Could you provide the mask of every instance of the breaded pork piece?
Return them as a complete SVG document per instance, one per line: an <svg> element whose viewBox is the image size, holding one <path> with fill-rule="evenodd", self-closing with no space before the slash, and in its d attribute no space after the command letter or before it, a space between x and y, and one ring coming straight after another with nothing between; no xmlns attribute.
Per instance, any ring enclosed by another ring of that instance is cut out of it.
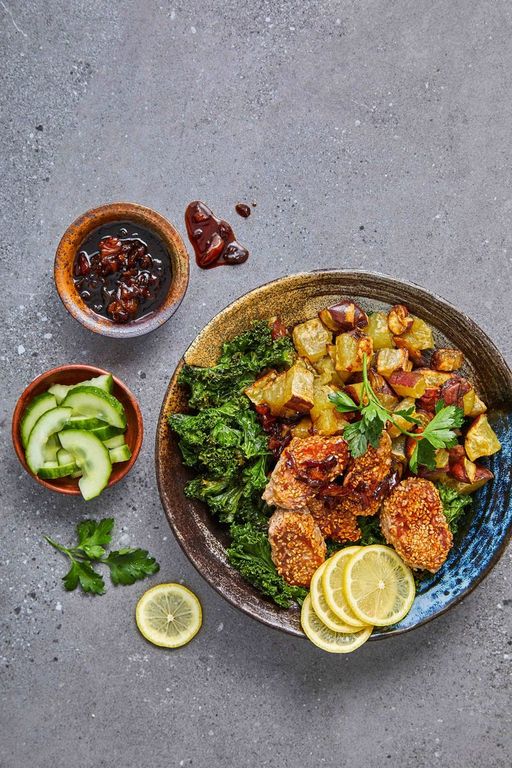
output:
<svg viewBox="0 0 512 768"><path fill-rule="evenodd" d="M271 556L278 572L289 585L309 587L311 579L316 569L324 562L326 553L326 545L320 530L307 510L291 510L277 509L271 517L269 523L268 536L271 547Z"/></svg>
<svg viewBox="0 0 512 768"><path fill-rule="evenodd" d="M355 516L372 516L377 512L388 489L385 481L390 476L392 465L391 440L387 432L383 432L377 450L370 445L363 455L350 460L343 484L345 494L342 498L343 509L346 513L350 512Z"/></svg>
<svg viewBox="0 0 512 768"><path fill-rule="evenodd" d="M392 545L407 565L414 569L426 569L434 574L445 561L453 542L453 537L446 520L438 491L432 482L421 478L411 477L398 484L384 502L380 517L381 528L387 542Z"/></svg>
<svg viewBox="0 0 512 768"><path fill-rule="evenodd" d="M351 542L355 542L359 540L361 536L361 531L358 524L356 516L349 510L344 508L343 501L336 497L328 498L320 498L316 497L308 500L308 508L320 530L326 538L330 538L341 543Z"/></svg>
<svg viewBox="0 0 512 768"><path fill-rule="evenodd" d="M328 437L319 435L314 435L306 438L295 437L283 451L267 485L262 497L268 504L287 509L294 509L304 507L308 499L313 497L321 486L333 480L343 472L348 460L348 446L341 436Z"/></svg>

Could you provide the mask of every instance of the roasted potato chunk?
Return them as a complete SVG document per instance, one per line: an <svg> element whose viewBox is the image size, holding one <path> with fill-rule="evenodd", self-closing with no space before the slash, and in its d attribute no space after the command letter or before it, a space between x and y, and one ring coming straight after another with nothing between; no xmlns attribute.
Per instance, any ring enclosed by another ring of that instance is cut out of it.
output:
<svg viewBox="0 0 512 768"><path fill-rule="evenodd" d="M440 477L440 481L464 495L472 494L488 482L494 478L493 473L487 468L476 465L476 472L474 476L474 480L471 482L458 480L452 476L448 475Z"/></svg>
<svg viewBox="0 0 512 768"><path fill-rule="evenodd" d="M348 422L341 413L337 410L335 405L329 399L329 395L337 390L327 385L314 384L314 404L311 409L310 414L313 424L315 433L326 435L333 435L342 431Z"/></svg>
<svg viewBox="0 0 512 768"><path fill-rule="evenodd" d="M398 348L406 350L408 353L410 363L417 367L426 367L427 363L427 360L420 349L415 348L413 344L403 336L397 336L393 338L395 343Z"/></svg>
<svg viewBox="0 0 512 768"><path fill-rule="evenodd" d="M501 449L501 445L485 414L480 414L473 422L467 432L464 445L467 455L472 462L480 457L493 455Z"/></svg>
<svg viewBox="0 0 512 768"><path fill-rule="evenodd" d="M393 419L397 426L388 421L387 431L392 438L398 438L401 434L401 430L412 431L414 424L408 421L403 417L395 414L398 411L406 411L410 408L415 406L415 399L408 397L400 401L394 408L394 412ZM414 417L418 414L414 411L410 414Z"/></svg>
<svg viewBox="0 0 512 768"><path fill-rule="evenodd" d="M336 370L343 372L363 371L363 357L365 353L369 361L373 352L373 346L371 338L357 331L340 334L336 339Z"/></svg>
<svg viewBox="0 0 512 768"><path fill-rule="evenodd" d="M373 350L379 350L385 348L391 348L395 346L393 338L388 326L387 317L386 312L374 312L369 316L367 326L362 330L373 340Z"/></svg>
<svg viewBox="0 0 512 768"><path fill-rule="evenodd" d="M482 401L475 391L475 397L472 409L467 415L471 417L475 417L486 412L487 408L486 404Z"/></svg>
<svg viewBox="0 0 512 768"><path fill-rule="evenodd" d="M341 299L339 302L319 312L319 318L329 331L338 332L344 332L358 328L362 328L367 325L368 317L361 307L354 302L348 299Z"/></svg>
<svg viewBox="0 0 512 768"><path fill-rule="evenodd" d="M441 372L425 367L417 368L415 372L422 375L426 383L427 388L441 387L444 384L455 376L452 373Z"/></svg>
<svg viewBox="0 0 512 768"><path fill-rule="evenodd" d="M364 386L362 382L351 382L353 383L346 384L344 388L345 392L355 401L360 406L363 395L363 386ZM367 399L365 396L365 404L367 404Z"/></svg>
<svg viewBox="0 0 512 768"><path fill-rule="evenodd" d="M409 330L413 324L414 319L406 306L398 304L392 307L388 314L387 320L389 329L393 336L399 336Z"/></svg>
<svg viewBox="0 0 512 768"><path fill-rule="evenodd" d="M313 432L313 424L311 419L309 416L305 416L296 424L290 430L293 436L293 437L297 437L302 438L310 437Z"/></svg>
<svg viewBox="0 0 512 768"><path fill-rule="evenodd" d="M389 410L393 408L397 404L398 399L389 385L381 374L371 369L368 373L369 382L380 403Z"/></svg>
<svg viewBox="0 0 512 768"><path fill-rule="evenodd" d="M401 349L395 349L385 348L379 350L377 356L377 370L379 374L387 378L395 371L400 370L406 370L405 367L408 361L408 354L407 350Z"/></svg>
<svg viewBox="0 0 512 768"><path fill-rule="evenodd" d="M459 369L464 364L464 357L462 352L456 349L448 348L440 348L433 353L431 360L431 364L434 369L444 372L451 372Z"/></svg>
<svg viewBox="0 0 512 768"><path fill-rule="evenodd" d="M314 364L314 366L318 374L318 382L321 384L330 384L341 388L350 375L348 372L340 372L336 370L333 357L329 354L327 354ZM334 345L331 345L335 351Z"/></svg>
<svg viewBox="0 0 512 768"><path fill-rule="evenodd" d="M313 405L313 393L314 375L301 361L297 361L291 368L280 374L267 374L245 390L245 393L253 403L258 404L264 403L268 405L273 416L288 416L298 412L308 412Z"/></svg>
<svg viewBox="0 0 512 768"><path fill-rule="evenodd" d="M426 387L424 378L418 373L413 371L409 372L405 371L395 371L389 378L389 384L398 395L402 397L408 397L419 398L424 394Z"/></svg>
<svg viewBox="0 0 512 768"><path fill-rule="evenodd" d="M313 363L317 361L325 355L327 351L327 344L331 343L332 339L332 333L326 329L318 318L314 318L303 323L296 325L293 329L293 341L298 353Z"/></svg>
<svg viewBox="0 0 512 768"><path fill-rule="evenodd" d="M432 330L428 324L414 315L413 322L409 330L402 334L402 338L409 343L416 350L422 350L434 348L434 344Z"/></svg>

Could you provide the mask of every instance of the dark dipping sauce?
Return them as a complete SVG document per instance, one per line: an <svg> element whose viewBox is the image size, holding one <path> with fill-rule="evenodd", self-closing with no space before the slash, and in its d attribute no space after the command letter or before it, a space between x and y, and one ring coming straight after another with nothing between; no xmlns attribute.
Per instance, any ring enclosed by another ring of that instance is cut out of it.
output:
<svg viewBox="0 0 512 768"><path fill-rule="evenodd" d="M251 212L251 208L247 204L243 203L239 203L235 205L235 211L243 218L247 218L250 216Z"/></svg>
<svg viewBox="0 0 512 768"><path fill-rule="evenodd" d="M161 239L150 230L128 221L106 223L92 231L82 244L75 258L73 269L74 284L83 302L96 313L116 323L126 323L138 320L155 310L162 304L169 290L171 281L171 263L168 251Z"/></svg>
<svg viewBox="0 0 512 768"><path fill-rule="evenodd" d="M207 269L224 265L234 265L243 263L249 258L249 251L236 240L233 230L229 223L216 217L211 209L200 201L193 201L188 205L185 215L185 221L188 235L195 252L196 262L200 268Z"/></svg>

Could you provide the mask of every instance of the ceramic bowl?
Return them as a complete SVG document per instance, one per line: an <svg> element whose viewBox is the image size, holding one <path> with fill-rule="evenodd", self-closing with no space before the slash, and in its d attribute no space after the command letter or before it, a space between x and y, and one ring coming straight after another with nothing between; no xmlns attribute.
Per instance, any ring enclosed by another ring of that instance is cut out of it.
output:
<svg viewBox="0 0 512 768"><path fill-rule="evenodd" d="M45 480L35 475L29 468L25 459L25 455L20 436L20 422L26 407L33 397L45 391L51 386L56 383L67 385L81 382L109 372L93 366L76 364L57 367L50 370L37 377L24 391L18 401L13 414L12 425L12 438L15 451L20 462L28 473L40 484L51 490L68 495L80 495L78 480L67 477L55 480ZM129 461L113 464L108 487L114 485L127 475L137 459L143 440L143 421L139 405L134 395L123 382L114 376L114 387L113 394L122 404L125 410L127 425L125 440L131 450L132 455Z"/></svg>
<svg viewBox="0 0 512 768"><path fill-rule="evenodd" d="M228 340L249 327L252 320L279 315L287 326L306 320L342 296L354 298L368 311L382 309L401 302L433 327L437 346L453 346L462 350L466 359L464 374L471 378L489 408L490 419L504 448L487 462L496 478L475 494L471 520L459 533L447 561L439 571L422 582L410 613L397 626L375 630L370 639L378 639L410 630L438 616L457 603L477 585L491 569L503 553L512 531L512 512L510 467L512 456L512 375L503 357L485 333L469 318L446 301L414 285L378 274L355 271L325 271L289 276L262 286L240 298L218 314L200 333L185 354L171 380L162 405L156 439L156 469L161 499L167 517L181 546L202 576L232 604L251 616L271 626L296 635L302 634L298 607L283 610L264 597L241 577L227 562L225 551L228 539L225 527L215 521L202 503L185 498L182 488L193 474L183 466L175 437L170 431L167 422L170 413L186 410L186 393L176 381L183 364L209 365L215 362L223 340Z"/></svg>
<svg viewBox="0 0 512 768"><path fill-rule="evenodd" d="M189 257L183 241L175 227L160 214L149 208L133 203L119 202L101 206L88 211L80 216L68 227L57 248L54 267L54 278L58 293L65 307L72 316L90 330L101 335L117 338L128 338L145 334L159 327L169 319L179 306L187 289L189 277ZM107 223L127 220L151 230L164 242L170 255L172 275L170 287L164 300L156 310L137 320L124 324L118 324L96 313L84 303L73 283L73 266L76 255L84 241L93 230Z"/></svg>

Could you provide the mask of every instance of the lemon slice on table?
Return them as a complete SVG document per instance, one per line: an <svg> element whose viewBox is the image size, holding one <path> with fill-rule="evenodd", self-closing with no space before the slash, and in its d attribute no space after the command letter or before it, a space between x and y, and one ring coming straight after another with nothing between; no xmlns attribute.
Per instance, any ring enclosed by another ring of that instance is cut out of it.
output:
<svg viewBox="0 0 512 768"><path fill-rule="evenodd" d="M323 589L322 578L329 560L321 564L312 577L310 585L310 591L312 607L317 616L327 627L335 632L350 633L358 632L358 628L342 621L330 608L326 600Z"/></svg>
<svg viewBox="0 0 512 768"><path fill-rule="evenodd" d="M303 604L301 612L301 623L303 631L312 643L323 650L332 653L348 653L357 649L367 640L371 633L372 627L368 626L350 633L335 632L325 625L318 617L313 609L310 594L308 594Z"/></svg>
<svg viewBox="0 0 512 768"><path fill-rule="evenodd" d="M385 626L397 623L409 612L415 597L415 584L412 572L392 548L382 545L371 545L362 548L348 560L344 573L343 581L345 597L352 611L361 621L379 626Z"/></svg>
<svg viewBox="0 0 512 768"><path fill-rule="evenodd" d="M167 583L158 585L146 591L139 600L136 607L136 620L137 626L143 636L152 643L161 647L174 648L180 647L188 643L198 632L202 624L202 610L198 598L188 589L180 584L174 583Z"/></svg>
<svg viewBox="0 0 512 768"><path fill-rule="evenodd" d="M361 629L370 622L362 621L355 615L345 597L343 585L343 576L345 567L352 556L363 547L357 546L350 546L338 551L326 562L325 569L322 576L322 583L325 599L329 608L338 618L342 622L356 629Z"/></svg>

